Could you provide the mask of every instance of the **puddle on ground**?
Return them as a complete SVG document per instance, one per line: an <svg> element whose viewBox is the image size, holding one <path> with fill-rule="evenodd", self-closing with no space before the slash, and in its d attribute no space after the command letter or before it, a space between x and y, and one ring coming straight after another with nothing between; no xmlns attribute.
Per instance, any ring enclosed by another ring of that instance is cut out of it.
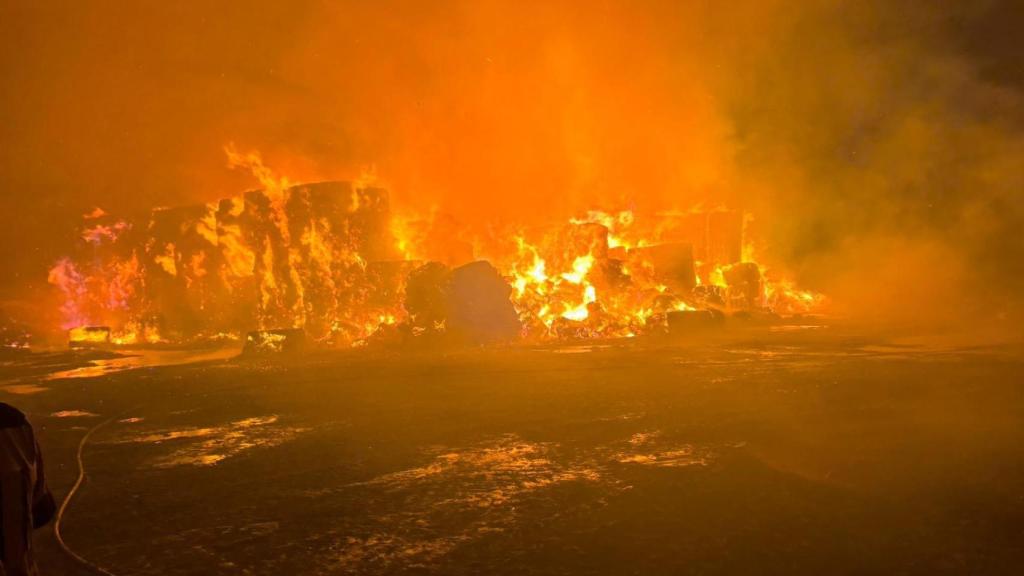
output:
<svg viewBox="0 0 1024 576"><path fill-rule="evenodd" d="M462 487L451 497L444 500L439 504L465 504L483 507L506 502L526 492L556 483L574 480L596 480L600 475L591 468L576 464L560 465L548 457L550 451L557 446L553 443L529 443L507 435L495 444L455 451L447 451L437 454L432 462L424 466L387 474L351 486L382 486L392 489L404 488L423 481L447 481L457 477Z"/></svg>
<svg viewBox="0 0 1024 576"><path fill-rule="evenodd" d="M688 443L665 442L661 431L645 431L633 434L628 441L629 448L616 453L613 457L614 461L621 464L633 464L647 466L666 467L707 466L714 458L715 452L708 446L699 446Z"/></svg>
<svg viewBox="0 0 1024 576"><path fill-rule="evenodd" d="M303 492L307 497L320 498L330 493L356 491L360 500L377 512L370 525L346 528L344 522L316 540L327 553L318 573L386 571L400 567L427 565L440 559L458 546L489 534L514 530L526 507L541 507L556 516L564 512L565 502L558 487L570 485L587 486L608 494L630 489L620 476L625 467L636 465L678 468L707 465L715 457L712 448L668 440L660 431L644 431L618 442L582 451L567 449L556 442L531 442L510 434L485 443L461 448L433 447L424 452L430 458L422 465L336 488ZM587 499L581 506L599 505L600 499Z"/></svg>
<svg viewBox="0 0 1024 576"><path fill-rule="evenodd" d="M243 543L256 540L277 532L280 528L279 523L271 521L237 525L222 525L203 528L190 529L153 540L153 544L158 546L179 545L192 545L196 542L207 540L213 540L221 542L230 542L237 545Z"/></svg>
<svg viewBox="0 0 1024 576"><path fill-rule="evenodd" d="M618 455L616 461L622 464L635 464L647 466L666 467L707 466L710 461L710 454L704 455L702 451L692 446L684 446L678 449L646 453L622 453Z"/></svg>
<svg viewBox="0 0 1024 576"><path fill-rule="evenodd" d="M506 531L516 523L516 507L525 502L549 501L548 506L557 507L556 501L545 495L547 490L571 482L599 482L602 476L590 462L565 460L556 443L529 442L511 434L488 443L456 449L435 446L427 451L430 460L421 466L386 474L364 481L332 489L305 492L308 497L322 497L325 493L359 490L361 500L378 510L372 525L349 530L342 526L317 539L326 552L319 573L354 572L374 572L400 566L422 565L439 559L459 545L489 533ZM366 533L369 527L369 535L357 537L352 534Z"/></svg>
<svg viewBox="0 0 1024 576"><path fill-rule="evenodd" d="M607 346L587 345L575 345L573 346L569 346L557 347L546 350L550 353L557 354L585 354L594 352L596 350L603 348L607 348Z"/></svg>
<svg viewBox="0 0 1024 576"><path fill-rule="evenodd" d="M653 439L661 435L660 431L655 431L651 432L639 432L632 435L628 442L634 446L640 446L649 443Z"/></svg>
<svg viewBox="0 0 1024 576"><path fill-rule="evenodd" d="M240 350L232 346L210 350L123 350L118 352L124 355L113 358L93 360L86 366L54 372L45 376L44 380L50 380L74 378L92 378L127 370L147 367L168 366L227 359L236 356Z"/></svg>
<svg viewBox="0 0 1024 576"><path fill-rule="evenodd" d="M58 418L67 418L90 417L95 417L99 415L87 411L77 410L63 410L61 411L53 412L50 416Z"/></svg>
<svg viewBox="0 0 1024 576"><path fill-rule="evenodd" d="M810 330L818 330L827 329L828 325L778 325L769 327L769 332L783 333L807 331Z"/></svg>
<svg viewBox="0 0 1024 576"><path fill-rule="evenodd" d="M219 426L205 427L190 427L150 431L111 441L116 444L134 443L157 444L168 444L171 448L170 452L151 461L151 465L156 468L170 468L180 466L206 466L213 465L252 449L278 446L291 440L309 428L281 426L277 415L247 418ZM128 422L138 422L142 419L128 419Z"/></svg>
<svg viewBox="0 0 1024 576"><path fill-rule="evenodd" d="M0 387L0 390L11 394L22 395L29 395L44 392L49 390L49 388L35 384L12 384Z"/></svg>

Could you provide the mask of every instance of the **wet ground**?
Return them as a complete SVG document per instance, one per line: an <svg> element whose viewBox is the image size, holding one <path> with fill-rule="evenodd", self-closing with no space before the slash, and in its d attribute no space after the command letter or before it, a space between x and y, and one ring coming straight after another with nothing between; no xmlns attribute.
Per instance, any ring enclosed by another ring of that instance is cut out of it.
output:
<svg viewBox="0 0 1024 576"><path fill-rule="evenodd" d="M116 574L1019 574L1024 560L1024 353L1019 347L952 345L835 328L791 328L733 334L700 342L632 343L401 354L369 351L311 355L294 362L225 360L231 353L158 360L89 359L62 354L6 359L0 369L2 399L26 410L40 431L54 490L61 496L75 479L74 447L88 428L113 417L86 448L87 482L65 518L65 538L79 553ZM57 550L48 531L39 532L41 563L49 574L81 574Z"/></svg>

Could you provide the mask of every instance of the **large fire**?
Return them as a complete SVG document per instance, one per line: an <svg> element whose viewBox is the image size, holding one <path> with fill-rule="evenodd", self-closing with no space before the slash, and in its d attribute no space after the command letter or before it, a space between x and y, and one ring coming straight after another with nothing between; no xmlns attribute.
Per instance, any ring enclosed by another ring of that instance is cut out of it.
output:
<svg viewBox="0 0 1024 576"><path fill-rule="evenodd" d="M301 328L314 340L327 345L354 345L391 334L445 333L457 320L449 302L460 289L455 308L473 304L481 285L511 303L514 315L500 334L532 340L629 337L666 332L672 312L703 310L716 315L790 315L816 312L824 303L822 295L798 289L791 280L757 264L745 232L747 215L723 208L643 215L626 212L591 211L561 224L496 230L484 238L472 236L451 219L433 214L426 218L393 215L386 190L364 182L325 182L299 185L274 176L255 154L243 155L228 147L230 166L250 169L263 189L209 204L153 210L147 221L124 221L98 209L84 216L77 253L59 260L50 270L49 282L61 290L63 329L80 330L86 326L110 326L109 341L117 345L237 337L252 329ZM496 313L486 305L469 315ZM472 288L452 287L459 276ZM471 262L483 260L491 264L467 267Z"/></svg>

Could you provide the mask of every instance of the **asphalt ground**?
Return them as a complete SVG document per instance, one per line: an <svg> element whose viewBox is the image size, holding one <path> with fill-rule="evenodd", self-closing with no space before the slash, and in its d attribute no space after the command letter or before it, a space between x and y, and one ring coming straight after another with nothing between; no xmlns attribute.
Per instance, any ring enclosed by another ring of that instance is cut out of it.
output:
<svg viewBox="0 0 1024 576"><path fill-rule="evenodd" d="M240 359L226 353L144 361L62 353L5 360L0 370L2 399L25 410L39 431L53 490L61 498L76 479L75 448L86 430L111 417L85 448L86 482L65 516L64 537L79 554L117 574L1019 574L1024 560L1024 352L1017 346L971 345L832 328L794 329L757 330L677 342L610 342L482 349L321 352L294 358ZM56 547L49 528L35 534L43 574L85 574Z"/></svg>

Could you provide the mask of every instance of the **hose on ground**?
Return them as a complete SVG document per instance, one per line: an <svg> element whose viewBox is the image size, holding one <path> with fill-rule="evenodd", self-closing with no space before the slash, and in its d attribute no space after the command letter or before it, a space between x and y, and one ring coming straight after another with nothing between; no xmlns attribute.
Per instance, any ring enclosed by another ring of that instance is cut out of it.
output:
<svg viewBox="0 0 1024 576"><path fill-rule="evenodd" d="M64 540L61 531L61 524L65 513L75 495L84 481L85 471L83 456L84 448L91 436L97 431L106 426L118 418L118 416L114 416L100 423L87 431L78 444L77 455L78 476L75 483L62 502L55 517L54 530L54 535L58 544L67 555L80 565L94 573L106 576L116 576L114 573L86 559L70 548Z"/></svg>

